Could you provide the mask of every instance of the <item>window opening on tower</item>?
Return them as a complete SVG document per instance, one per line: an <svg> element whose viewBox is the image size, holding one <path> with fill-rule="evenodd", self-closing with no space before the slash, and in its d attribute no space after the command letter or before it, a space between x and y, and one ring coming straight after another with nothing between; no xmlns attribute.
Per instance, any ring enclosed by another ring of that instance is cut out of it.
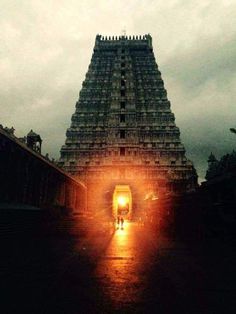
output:
<svg viewBox="0 0 236 314"><path fill-rule="evenodd" d="M120 147L120 156L125 156L125 147Z"/></svg>
<svg viewBox="0 0 236 314"><path fill-rule="evenodd" d="M120 114L120 122L125 122L125 114Z"/></svg>
<svg viewBox="0 0 236 314"><path fill-rule="evenodd" d="M121 139L125 139L125 134L126 136L125 131L126 130L120 130L120 137Z"/></svg>
<svg viewBox="0 0 236 314"><path fill-rule="evenodd" d="M121 81L121 86L125 86L125 80L123 78Z"/></svg>
<svg viewBox="0 0 236 314"><path fill-rule="evenodd" d="M121 96L125 96L125 90L121 90Z"/></svg>
<svg viewBox="0 0 236 314"><path fill-rule="evenodd" d="M121 101L120 103L120 107L121 109L125 109L126 104L125 101Z"/></svg>

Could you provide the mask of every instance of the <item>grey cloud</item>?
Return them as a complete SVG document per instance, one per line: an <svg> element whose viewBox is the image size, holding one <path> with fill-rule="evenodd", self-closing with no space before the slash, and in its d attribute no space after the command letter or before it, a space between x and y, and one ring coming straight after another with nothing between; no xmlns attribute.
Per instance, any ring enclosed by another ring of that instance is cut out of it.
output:
<svg viewBox="0 0 236 314"><path fill-rule="evenodd" d="M198 42L199 46L193 48L189 51L185 51L172 57L163 64L163 69L168 73L178 78L179 82L180 80L187 90L193 91L193 90L198 92L198 89L209 80L216 79L218 83L218 88L222 89L235 74L236 68L236 35L229 39L229 41L223 42L219 42L217 37L212 38L206 42Z"/></svg>
<svg viewBox="0 0 236 314"><path fill-rule="evenodd" d="M163 72L166 79L167 87L169 91L169 95L172 100L172 106L177 118L177 123L180 127L188 156L193 160L199 171L199 175L203 178L207 164L207 158L211 151L219 157L223 154L231 151L236 148L236 138L229 131L230 127L236 125L236 109L235 105L236 101L236 61L235 57L236 53L236 36L232 36L230 40L218 42L217 37L213 38L209 38L208 42L204 44L200 42L194 47L186 51L176 52L175 56L167 60L163 65Z"/></svg>

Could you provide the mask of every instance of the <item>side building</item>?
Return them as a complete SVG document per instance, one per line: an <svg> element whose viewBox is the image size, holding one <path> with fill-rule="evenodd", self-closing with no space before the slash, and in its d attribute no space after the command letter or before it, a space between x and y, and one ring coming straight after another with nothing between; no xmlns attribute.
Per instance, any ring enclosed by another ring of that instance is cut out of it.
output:
<svg viewBox="0 0 236 314"><path fill-rule="evenodd" d="M144 36L129 37L125 36L107 38L97 34L91 62L76 105L76 110L72 117L71 125L66 134L66 141L61 150L61 158L59 162L64 169L84 183L88 188L88 204L91 209L100 206L114 206L114 195L117 185L119 190L132 195L132 207L137 209L147 199L160 198L166 195L183 193L195 190L197 186L197 174L191 161L186 158L184 146L181 142L179 129L175 123L175 117L171 110L165 87L153 53L152 38L149 34Z"/></svg>

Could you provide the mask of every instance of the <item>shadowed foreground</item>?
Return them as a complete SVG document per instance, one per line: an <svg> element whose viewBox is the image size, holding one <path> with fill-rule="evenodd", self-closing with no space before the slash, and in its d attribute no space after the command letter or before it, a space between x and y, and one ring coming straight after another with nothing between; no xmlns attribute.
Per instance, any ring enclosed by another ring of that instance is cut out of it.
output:
<svg viewBox="0 0 236 314"><path fill-rule="evenodd" d="M156 232L150 231L148 226L135 223L125 223L124 230L113 230L112 225L101 223L92 217L70 216L61 221L48 224L40 222L38 218L33 222L34 228L24 228L26 221L19 229L19 222L7 221L6 216L1 222L1 280L0 284L1 292L1 313L152 313L232 313L235 308L236 275L234 269L236 260L235 255L231 248L224 243L210 241L206 244L194 248L163 237Z"/></svg>

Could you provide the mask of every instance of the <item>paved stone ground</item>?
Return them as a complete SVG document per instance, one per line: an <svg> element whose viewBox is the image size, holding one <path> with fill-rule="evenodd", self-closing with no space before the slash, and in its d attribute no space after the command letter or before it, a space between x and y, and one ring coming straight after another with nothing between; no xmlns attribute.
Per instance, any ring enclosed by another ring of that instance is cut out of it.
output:
<svg viewBox="0 0 236 314"><path fill-rule="evenodd" d="M213 240L192 246L168 239L149 230L149 226L143 226L136 223L125 223L124 230L115 230L113 234L108 227L91 217L74 216L65 218L59 222L51 224L44 223L37 227L24 229L22 223L22 228L16 222L12 227L10 222L0 224L1 245L0 274L0 313L64 313L68 314L81 313L193 313L235 313L236 305L236 255L232 248L232 243Z"/></svg>

